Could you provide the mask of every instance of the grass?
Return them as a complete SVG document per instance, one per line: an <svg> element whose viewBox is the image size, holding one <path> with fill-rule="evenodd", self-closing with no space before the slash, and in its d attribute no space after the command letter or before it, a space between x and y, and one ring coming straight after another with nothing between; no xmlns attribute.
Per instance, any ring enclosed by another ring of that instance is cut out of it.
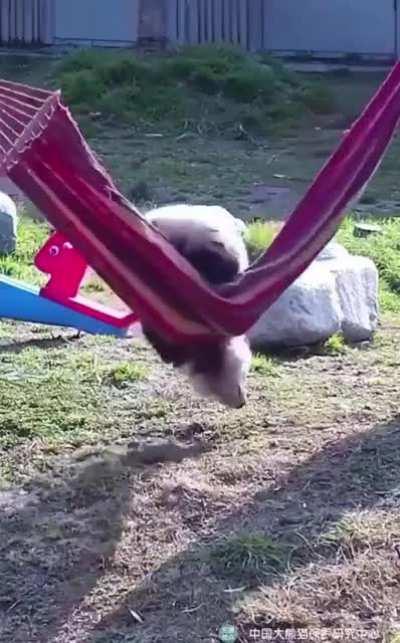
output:
<svg viewBox="0 0 400 643"><path fill-rule="evenodd" d="M355 557L359 552L370 551L374 548L379 548L390 547L391 542L396 539L400 531L399 519L390 512L379 510L371 511L358 511L352 512L346 515L340 520L325 534L321 535L321 541L342 550L349 556Z"/></svg>
<svg viewBox="0 0 400 643"><path fill-rule="evenodd" d="M81 115L95 114L139 127L159 125L193 129L200 127L204 130L234 131L247 130L259 133L271 131L271 124L295 122L308 111L315 113L325 113L333 103L331 92L321 84L310 84L285 69L283 65L271 58L250 56L235 48L226 46L187 47L174 55L142 58L129 53L83 50L64 59L55 71L55 80L61 84L66 101Z"/></svg>
<svg viewBox="0 0 400 643"><path fill-rule="evenodd" d="M400 245L400 218L389 218L380 220L381 233L372 234L366 237L359 237L354 234L355 225L361 221L358 217L346 217L335 239L340 243L352 254L370 258L376 265L379 273L380 285L380 307L383 312L400 313L400 255L399 251ZM246 234L246 242L250 255L254 258L258 257L271 243L279 230L279 224L255 221L249 224ZM330 344L325 347L330 351L342 350L341 342L339 337L335 336L329 340ZM362 220L366 223L376 223L375 219L368 219Z"/></svg>
<svg viewBox="0 0 400 643"><path fill-rule="evenodd" d="M134 357L116 362L109 338L94 338L95 350L75 350L73 345L61 340L61 348L57 348L58 340L54 339L55 349L47 351L42 348L43 335L46 338L46 327L34 327L27 347L15 353L0 352L0 403L3 410L0 416L0 444L3 449L10 449L27 440L40 440L48 445L71 443L76 445L96 437L99 425L105 428L100 416L104 411L104 397L108 396L111 388L138 384L145 379L149 371L148 366L137 362ZM22 214L18 228L18 239L15 253L0 258L0 273L31 283L41 285L45 279L33 266L33 258L50 232L48 226L34 221ZM2 341L6 341L18 331L18 326L11 322L2 322L0 328ZM146 413L148 418L159 415L158 403L148 406ZM51 347L53 342L51 338L44 342L44 348ZM142 418L142 411L140 407L137 411ZM95 281L94 291L99 290Z"/></svg>
<svg viewBox="0 0 400 643"><path fill-rule="evenodd" d="M280 224L262 221L253 221L248 226L245 235L245 242L251 259L254 260L262 254L271 244L276 235L279 230Z"/></svg>
<svg viewBox="0 0 400 643"><path fill-rule="evenodd" d="M383 311L396 313L400 312L400 255L398 251L400 244L400 219L390 219L380 222L381 233L372 234L365 238L354 236L355 219L348 218L344 222L337 236L338 241L344 245L351 253L368 257L373 260L378 269L380 278L380 303ZM365 222L376 223L371 218Z"/></svg>
<svg viewBox="0 0 400 643"><path fill-rule="evenodd" d="M397 381L393 374L400 345L400 334L386 330L367 351L341 351L340 338L332 338L330 360L322 354L279 363L279 381L276 362L262 355L253 358L249 405L241 412L229 411L194 397L184 380L159 364L152 352L138 341L85 336L78 339L66 331L53 337L49 329L2 322L0 328L0 498L6 514L16 517L2 522L0 535L6 549L0 567L4 586L28 592L35 626L39 632L45 623L65 624L78 640L89 640L92 624L88 614L95 611L106 638L126 638L126 614L132 609L140 618L133 617L140 640L152 640L161 628L166 642L188 638L205 640L225 622L236 623L241 632L264 623L264 627L315 623L320 627L373 627L386 617L388 605L397 603L397 572L392 559L392 546L400 534L395 490L399 463L398 428L385 426L397 412ZM5 637L18 643L26 642L25 606L14 606L5 620ZM29 223L19 255L20 270L25 270L41 239ZM52 579L51 591L36 592L38 569L42 577ZM386 507L355 508L386 499ZM75 610L65 613L66 595ZM154 443L158 450L156 456L145 450ZM90 595L88 606L81 599Z"/></svg>
<svg viewBox="0 0 400 643"><path fill-rule="evenodd" d="M254 357L247 407L233 412L193 396L185 380L162 365L141 341L94 337L42 327L0 321L0 505L4 519L0 523L2 589L0 599L3 638L17 643L36 642L51 635L64 640L139 641L216 640L222 623L235 623L246 641L252 628L325 628L326 640L335 639L334 629L378 630L381 643L391 641L398 632L396 607L400 600L396 546L400 539L398 477L400 462L398 403L400 388L397 374L400 343L398 319L384 316L376 340L363 350L341 351L336 337L328 360L324 353L281 358L278 367L267 358ZM164 137L151 140L127 126L121 132L103 117L94 146L126 188L133 180L143 197L160 198L157 189L174 186L173 200L228 203L233 213L255 216L245 192L255 182L271 185L273 173L289 175L296 188L310 178L303 166L312 155L314 131L302 132L307 142L281 140L278 149L268 141L203 137L180 138L182 130L171 129L168 137L157 120L151 126ZM31 242L21 240L9 270L28 278L31 258L40 242L36 226L30 229ZM387 296L398 302L397 288L387 273L394 255L375 250L373 238L353 239L351 228L345 245L357 243L368 253L375 251L387 280ZM211 109L223 104L252 110L252 104L240 104L234 97L211 94L182 79L185 95L200 96ZM390 185L396 185L398 163L395 148L391 166ZM326 129L318 148L320 162L327 146ZM207 131L216 114L212 111L203 131ZM387 241L395 247L392 230ZM146 180L150 193L138 183Z"/></svg>
<svg viewBox="0 0 400 643"><path fill-rule="evenodd" d="M17 245L15 253L0 257L0 273L10 277L40 285L43 281L43 276L33 267L33 258L37 251L43 244L49 233L49 227L45 224L38 223L23 215L20 220L18 227Z"/></svg>
<svg viewBox="0 0 400 643"><path fill-rule="evenodd" d="M323 114L331 114L334 109L332 94L329 89L325 84L320 83L318 84L312 84L304 86L302 93L302 100L312 113Z"/></svg>
<svg viewBox="0 0 400 643"><path fill-rule="evenodd" d="M144 365L131 362L123 362L111 369L108 376L111 383L118 387L123 387L132 382L137 382L146 379L148 373L148 369Z"/></svg>
<svg viewBox="0 0 400 643"><path fill-rule="evenodd" d="M115 363L115 343L104 342L102 338L93 338L94 344L90 351L62 341L53 341L56 347L43 350L40 335L36 334L28 347L14 355L0 353L0 403L3 410L0 416L0 444L2 448L8 449L22 443L25 439L39 440L48 445L79 444L99 438L99 432L106 436L135 418L149 419L160 416L160 406L157 400L144 406L139 402L135 402L134 397L150 370L150 364L139 363L132 355L131 360ZM129 416L123 407L110 419L107 414L107 405L113 397L118 397L118 391L121 387L127 392L125 401L129 403ZM12 328L9 335L16 331Z"/></svg>
<svg viewBox="0 0 400 643"><path fill-rule="evenodd" d="M254 354L252 358L252 363L251 368L253 372L263 377L277 377L277 365L275 361L271 358L265 355L261 354Z"/></svg>
<svg viewBox="0 0 400 643"><path fill-rule="evenodd" d="M58 372L53 371L52 376L46 381L41 381L31 377L16 381L7 376L2 378L0 382L0 404L8 410L2 413L0 420L0 444L3 449L9 449L28 440L43 440L50 444L80 441L88 438L91 433L95 431L98 421L99 404L94 391L82 386L77 386L69 382L64 382L65 368ZM13 375L18 374L13 367Z"/></svg>
<svg viewBox="0 0 400 643"><path fill-rule="evenodd" d="M332 355L338 355L344 353L346 349L346 346L344 338L340 333L336 333L326 340L323 347L325 353Z"/></svg>
<svg viewBox="0 0 400 643"><path fill-rule="evenodd" d="M211 560L216 569L220 572L237 575L265 574L282 570L285 564L286 556L279 545L273 541L270 537L259 533L253 533L227 538L216 546L211 553Z"/></svg>

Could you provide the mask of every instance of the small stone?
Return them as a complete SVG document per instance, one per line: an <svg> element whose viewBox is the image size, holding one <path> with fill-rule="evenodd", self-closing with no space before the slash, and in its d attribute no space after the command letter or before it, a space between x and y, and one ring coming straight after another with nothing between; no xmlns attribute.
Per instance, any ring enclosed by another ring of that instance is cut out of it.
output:
<svg viewBox="0 0 400 643"><path fill-rule="evenodd" d="M354 225L354 231L353 233L355 237L363 238L371 235L372 234L379 234L382 232L382 228L379 226L374 224L358 223Z"/></svg>
<svg viewBox="0 0 400 643"><path fill-rule="evenodd" d="M17 225L18 219L16 206L14 202L7 194L0 192L0 255L5 255L14 252L16 248L17 234Z"/></svg>

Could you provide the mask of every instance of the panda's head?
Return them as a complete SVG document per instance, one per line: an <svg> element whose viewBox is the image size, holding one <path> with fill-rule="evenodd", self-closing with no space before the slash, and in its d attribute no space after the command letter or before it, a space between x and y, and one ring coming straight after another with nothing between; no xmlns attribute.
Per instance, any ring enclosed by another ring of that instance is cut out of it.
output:
<svg viewBox="0 0 400 643"><path fill-rule="evenodd" d="M251 353L248 341L244 335L228 339L216 346L211 347L209 351L203 348L201 352L185 365L184 370L190 378L196 392L205 397L214 399L231 408L239 409L245 405L247 396L246 383L251 363Z"/></svg>

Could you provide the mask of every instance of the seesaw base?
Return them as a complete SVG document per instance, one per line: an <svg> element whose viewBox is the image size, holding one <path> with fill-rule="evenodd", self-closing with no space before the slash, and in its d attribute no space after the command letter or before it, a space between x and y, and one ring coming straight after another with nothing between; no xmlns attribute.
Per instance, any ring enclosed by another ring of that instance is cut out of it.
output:
<svg viewBox="0 0 400 643"><path fill-rule="evenodd" d="M73 328L92 334L113 335L119 337L126 337L129 328L119 327L106 323L73 310L40 295L40 289L1 275L0 282L0 318L6 318L33 323Z"/></svg>

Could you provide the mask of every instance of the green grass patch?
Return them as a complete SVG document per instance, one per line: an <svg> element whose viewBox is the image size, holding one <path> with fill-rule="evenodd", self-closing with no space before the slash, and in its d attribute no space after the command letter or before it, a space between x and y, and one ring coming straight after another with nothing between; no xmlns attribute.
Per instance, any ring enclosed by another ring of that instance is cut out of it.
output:
<svg viewBox="0 0 400 643"><path fill-rule="evenodd" d="M312 112L318 114L330 114L333 110L332 94L329 88L321 82L307 85L301 90L300 96L305 106Z"/></svg>
<svg viewBox="0 0 400 643"><path fill-rule="evenodd" d="M269 537L261 533L245 534L225 539L218 544L211 552L210 556L212 564L216 571L220 573L239 575L244 573L250 575L264 574L279 571L284 568L287 556L280 546Z"/></svg>
<svg viewBox="0 0 400 643"><path fill-rule="evenodd" d="M68 56L55 68L53 81L61 85L65 99L76 112L85 115L96 112L104 117L135 125L167 124L174 127L198 127L201 122L202 129L238 130L238 125L262 133L270 130L272 124L278 121L287 123L294 122L308 111L327 111L333 103L329 90L319 82L306 82L294 73L290 72L279 62L267 57L250 56L238 49L228 46L202 46L185 48L173 55L160 57L154 56L139 57L130 52L113 52L101 50L82 50Z"/></svg>
<svg viewBox="0 0 400 643"><path fill-rule="evenodd" d="M339 333L336 333L333 335L324 342L323 348L323 352L330 355L338 355L343 354L346 350L346 346L345 341L343 335Z"/></svg>
<svg viewBox="0 0 400 643"><path fill-rule="evenodd" d="M379 222L381 233L376 233L363 237L358 237L354 233L356 223L361 221L352 217L346 217L335 239L344 246L351 254L368 257L373 260L378 269L380 280L380 290L379 294L381 311L391 313L400 313L400 218L392 218ZM248 226L245 236L246 245L252 260L256 259L272 242L279 230L279 225L269 222L255 221ZM335 335L325 344L324 349L331 353L343 352L344 348L343 338ZM376 219L371 218L364 222L376 224Z"/></svg>
<svg viewBox="0 0 400 643"><path fill-rule="evenodd" d="M114 367L110 370L107 378L114 386L123 387L130 383L144 380L148 375L148 370L146 366L132 362L122 362Z"/></svg>
<svg viewBox="0 0 400 643"><path fill-rule="evenodd" d="M388 219L384 221L379 221L381 232L368 235L367 237L358 237L354 235L354 229L357 221L352 218L346 218L337 234L337 240L353 254L368 257L373 260L379 272L380 280L380 303L382 311L396 313L400 312L400 219ZM371 219L365 222L376 224L376 219Z"/></svg>
<svg viewBox="0 0 400 643"><path fill-rule="evenodd" d="M395 315L400 314L400 297L397 293L392 291L388 285L381 279L380 287L379 298L380 307L383 312L395 314Z"/></svg>
<svg viewBox="0 0 400 643"><path fill-rule="evenodd" d="M15 351L0 352L0 448L9 449L28 440L37 440L46 445L72 445L77 446L114 432L117 428L123 431L126 425L131 429L136 420L159 415L159 408L152 409L153 405L137 399L130 400L128 393L122 396L118 389L134 382L142 381L149 372L144 364L115 362L113 346L101 337L95 337L83 347L74 345L67 342L63 345L41 347L40 343ZM9 337L13 332L17 335L21 325L8 329ZM108 407L111 400L112 410Z"/></svg>
<svg viewBox="0 0 400 643"><path fill-rule="evenodd" d="M4 448L9 448L28 439L36 439L54 441L72 441L78 438L83 439L96 430L98 425L98 403L95 392L59 377L45 381L41 381L34 378L22 379L13 382L7 377L1 377L0 382L0 404L3 411L0 416L0 445Z"/></svg>
<svg viewBox="0 0 400 643"><path fill-rule="evenodd" d="M42 284L44 278L38 270L34 267L33 263L36 252L40 249L49 234L49 229L47 225L33 221L27 217L22 216L18 226L17 247L14 253L0 257L0 273L13 278L27 281L34 284Z"/></svg>
<svg viewBox="0 0 400 643"><path fill-rule="evenodd" d="M245 242L251 259L254 260L262 254L271 244L279 230L280 224L272 222L254 221L248 225L245 234Z"/></svg>
<svg viewBox="0 0 400 643"><path fill-rule="evenodd" d="M252 358L251 370L255 373L263 377L277 377L277 365L275 361L269 357L265 355L261 354L255 354Z"/></svg>

